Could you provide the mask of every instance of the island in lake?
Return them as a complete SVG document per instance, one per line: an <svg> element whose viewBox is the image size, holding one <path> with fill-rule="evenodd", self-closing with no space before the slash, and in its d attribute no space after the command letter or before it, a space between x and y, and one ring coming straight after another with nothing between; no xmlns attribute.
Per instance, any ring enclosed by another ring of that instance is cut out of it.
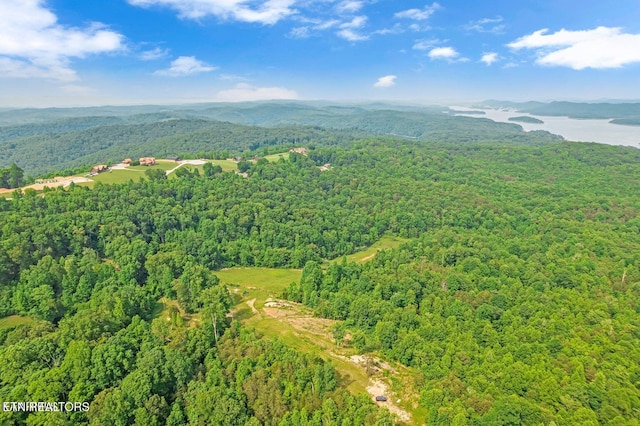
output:
<svg viewBox="0 0 640 426"><path fill-rule="evenodd" d="M516 117L512 117L508 118L508 121L519 122L534 124L544 124L544 121L541 120L533 117L527 116L518 116Z"/></svg>
<svg viewBox="0 0 640 426"><path fill-rule="evenodd" d="M610 120L609 122L613 124L623 125L632 126L640 126L640 117L638 118L622 118Z"/></svg>
<svg viewBox="0 0 640 426"><path fill-rule="evenodd" d="M449 113L454 115L458 114L473 115L486 115L486 111L474 110L469 110L467 111L463 110L459 110L449 109Z"/></svg>

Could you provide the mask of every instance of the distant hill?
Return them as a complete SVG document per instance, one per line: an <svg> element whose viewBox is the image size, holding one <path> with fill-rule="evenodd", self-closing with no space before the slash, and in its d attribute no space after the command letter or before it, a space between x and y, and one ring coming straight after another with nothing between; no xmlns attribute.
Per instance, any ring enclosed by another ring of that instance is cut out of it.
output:
<svg viewBox="0 0 640 426"><path fill-rule="evenodd" d="M560 138L545 132L524 133L518 125L494 122L490 120L451 116L442 112L442 107L432 107L378 103L333 105L316 102L261 102L234 104L204 104L173 107L159 106L109 107L0 111L0 123L13 122L17 124L0 126L0 167L5 167L15 162L32 176L93 163L103 163L129 157L149 155L158 156L227 150L236 153L272 146L310 144L319 146L344 145L359 139L382 136L443 143L489 142L539 144Z"/></svg>
<svg viewBox="0 0 640 426"><path fill-rule="evenodd" d="M552 102L548 103L534 102L517 103L505 101L490 100L482 102L481 106L496 108L512 108L520 112L526 112L534 115L547 116L565 116L577 119L636 119L640 120L640 103L586 103L564 102Z"/></svg>

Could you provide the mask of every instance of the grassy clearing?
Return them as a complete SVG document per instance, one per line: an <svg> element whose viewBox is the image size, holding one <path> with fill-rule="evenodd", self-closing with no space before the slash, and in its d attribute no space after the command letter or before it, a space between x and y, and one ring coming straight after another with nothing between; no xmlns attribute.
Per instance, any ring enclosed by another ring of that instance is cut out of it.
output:
<svg viewBox="0 0 640 426"><path fill-rule="evenodd" d="M400 245L409 241L410 239L393 236L383 236L383 237L367 249L357 252L347 256L347 261L360 263L365 262L373 258L378 251L388 249L398 248ZM337 258L329 261L331 263L336 262L340 262L343 258Z"/></svg>
<svg viewBox="0 0 640 426"><path fill-rule="evenodd" d="M264 157L266 159L271 162L276 162L283 158L286 160L288 160L289 156L289 152L284 152L286 153L281 153L268 155Z"/></svg>
<svg viewBox="0 0 640 426"><path fill-rule="evenodd" d="M235 286L228 286L235 296L237 303L245 302L252 299L256 299L256 307L261 307L269 297L274 298L279 297L282 292L291 282L300 280L301 276L301 270L287 269L253 268L231 268L214 272L224 284L232 284Z"/></svg>
<svg viewBox="0 0 640 426"><path fill-rule="evenodd" d="M141 171L133 171L124 169L122 170L113 170L110 172L105 172L97 175L90 178L95 182L100 182L106 184L117 184L129 182L131 179L135 182L139 181L146 175ZM92 187L93 183L90 182L85 184L86 185Z"/></svg>
<svg viewBox="0 0 640 426"><path fill-rule="evenodd" d="M168 321L171 321L171 311L177 311L185 324L188 324L189 327L193 327L197 325L202 321L198 314L188 314L183 311L176 300L168 299L164 297L157 301L152 312L152 319L158 318L162 318Z"/></svg>
<svg viewBox="0 0 640 426"><path fill-rule="evenodd" d="M11 315L11 316L0 318L0 329L9 328L21 325L32 325L36 322L33 318L15 315Z"/></svg>
<svg viewBox="0 0 640 426"><path fill-rule="evenodd" d="M220 165L223 171L228 172L237 170L237 163L233 161L227 160L210 160L211 163L215 165Z"/></svg>

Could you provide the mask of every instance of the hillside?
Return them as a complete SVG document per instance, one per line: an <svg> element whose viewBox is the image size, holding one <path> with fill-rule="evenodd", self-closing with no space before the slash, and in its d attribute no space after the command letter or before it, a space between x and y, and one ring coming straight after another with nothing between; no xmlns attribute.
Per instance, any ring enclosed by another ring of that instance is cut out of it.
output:
<svg viewBox="0 0 640 426"><path fill-rule="evenodd" d="M50 190L40 197L32 191L0 203L0 364L0 400L78 399L89 403L88 413L56 414L59 423L120 424L224 424L224 419L239 418L242 424L298 424L349 419L365 425L392 424L406 417L409 424L637 424L639 413L640 321L639 150L585 143L552 142L546 143L438 143L370 138L341 147L315 147L307 155L291 154L286 161L250 163L245 177L230 172L182 173L174 178ZM43 413L0 413L0 422L36 423L45 418ZM393 404L374 403L371 396L393 397ZM365 250L385 243L388 251Z"/></svg>
<svg viewBox="0 0 640 426"><path fill-rule="evenodd" d="M464 143L477 142L492 143L547 143L558 138L541 131L533 137L524 133L519 126L465 117L455 117L442 113L440 108L413 107L381 104L331 106L312 103L250 103L237 105L221 104L206 104L158 111L151 107L128 107L11 111L0 114L0 119L20 121L32 119L32 123L0 127L0 167L7 167L15 162L29 175L36 176L55 170L61 170L94 163L118 162L125 157L138 157L146 155L163 156L190 153L222 151L234 153L280 145L312 144L318 146L346 145L352 141L370 136L388 136L433 142Z"/></svg>
<svg viewBox="0 0 640 426"><path fill-rule="evenodd" d="M536 102L528 102L522 103L492 100L483 102L481 105L487 106L493 108L512 108L518 111L543 116L566 116L570 118L581 119L631 119L636 120L640 119L640 103L587 103L561 102L557 101L548 103ZM626 124L625 120L619 124Z"/></svg>

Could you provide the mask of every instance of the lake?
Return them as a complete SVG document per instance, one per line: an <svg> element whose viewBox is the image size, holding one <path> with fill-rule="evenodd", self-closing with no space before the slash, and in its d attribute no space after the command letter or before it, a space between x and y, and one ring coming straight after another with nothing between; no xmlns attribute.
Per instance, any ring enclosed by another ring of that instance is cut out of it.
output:
<svg viewBox="0 0 640 426"><path fill-rule="evenodd" d="M492 109L470 108L451 105L450 109L462 112L454 114L476 118L487 118L497 122L503 122L521 125L525 131L544 130L562 136L569 141L592 142L613 145L632 146L640 149L640 126L630 126L611 124L608 119L574 119L566 117L550 116L540 116L504 109ZM527 116L542 120L544 124L525 123L508 121L508 117ZM484 111L485 115L473 114L464 114L463 111Z"/></svg>

